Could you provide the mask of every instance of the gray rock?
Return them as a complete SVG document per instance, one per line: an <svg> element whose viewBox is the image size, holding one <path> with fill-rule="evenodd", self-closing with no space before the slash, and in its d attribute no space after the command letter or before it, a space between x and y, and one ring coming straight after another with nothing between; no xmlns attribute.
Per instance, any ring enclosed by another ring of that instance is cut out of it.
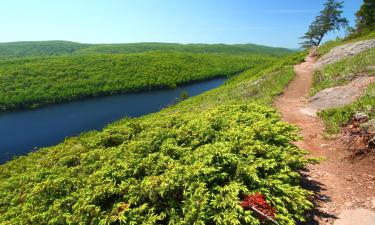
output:
<svg viewBox="0 0 375 225"><path fill-rule="evenodd" d="M369 119L369 117L366 113L360 112L358 113L357 113L353 116L353 120L364 123L365 121L366 123Z"/></svg>
<svg viewBox="0 0 375 225"><path fill-rule="evenodd" d="M309 102L304 109L301 110L305 115L314 116L320 111L328 109L336 108L344 106L350 104L358 99L363 93L366 89L368 85L375 81L375 77L358 77L347 85L329 88L321 91L309 99ZM363 116L362 114L357 116Z"/></svg>
<svg viewBox="0 0 375 225"><path fill-rule="evenodd" d="M316 69L320 70L325 66L342 60L346 58L351 57L365 51L374 47L375 47L375 39L371 39L371 40L360 41L343 45L334 48L328 53L320 58L314 66L314 69Z"/></svg>

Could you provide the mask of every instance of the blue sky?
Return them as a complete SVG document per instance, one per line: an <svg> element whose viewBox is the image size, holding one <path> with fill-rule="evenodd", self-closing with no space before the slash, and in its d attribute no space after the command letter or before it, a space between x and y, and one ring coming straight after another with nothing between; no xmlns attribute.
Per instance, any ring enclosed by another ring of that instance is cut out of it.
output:
<svg viewBox="0 0 375 225"><path fill-rule="evenodd" d="M117 43L140 42L168 42L191 43L252 43L293 48L297 47L299 42L298 37L302 36L311 22L321 9L325 0L1 0L0 5L0 42L48 40L65 40L89 43ZM355 13L362 4L362 0L345 0L344 15L353 22ZM339 34L331 34L328 38L334 38Z"/></svg>

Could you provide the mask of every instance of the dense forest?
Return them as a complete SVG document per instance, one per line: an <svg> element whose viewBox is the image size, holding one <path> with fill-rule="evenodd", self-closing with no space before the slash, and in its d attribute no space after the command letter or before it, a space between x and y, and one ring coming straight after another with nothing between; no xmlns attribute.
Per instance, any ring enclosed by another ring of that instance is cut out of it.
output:
<svg viewBox="0 0 375 225"><path fill-rule="evenodd" d="M159 88L174 88L178 85L218 77L228 77L260 64L272 61L274 58L267 56L250 55L206 54L170 52L143 52L145 53L122 54L98 54L18 59L0 61L0 111L30 108L35 108L43 105L56 103L94 96L149 90Z"/></svg>
<svg viewBox="0 0 375 225"><path fill-rule="evenodd" d="M35 57L52 56L68 54L71 54L82 49L87 47L87 45L83 44L65 41L36 41L34 42L20 42L0 43L0 59L20 58L25 57Z"/></svg>
<svg viewBox="0 0 375 225"><path fill-rule="evenodd" d="M79 54L99 54L103 53L107 54L118 53L137 53L154 51L173 52L198 53L210 53L233 54L255 54L264 55L281 56L295 52L293 50L282 48L277 48L252 44L237 44L233 45L221 44L188 44L166 43L140 43L118 44L86 44L64 41L44 41L36 42L20 42L0 43L0 59L5 59L27 57L38 57Z"/></svg>

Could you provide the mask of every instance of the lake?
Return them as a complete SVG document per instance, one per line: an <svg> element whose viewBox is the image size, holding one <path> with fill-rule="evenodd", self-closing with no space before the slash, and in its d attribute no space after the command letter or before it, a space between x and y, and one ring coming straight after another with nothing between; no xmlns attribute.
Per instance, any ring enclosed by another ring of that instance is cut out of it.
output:
<svg viewBox="0 0 375 225"><path fill-rule="evenodd" d="M11 159L15 156L24 155L36 148L51 146L62 142L66 137L75 136L85 131L92 130L99 130L111 123L124 117L137 117L160 110L168 105L173 104L183 91L187 91L190 96L194 96L219 86L225 82L226 78L219 78L211 80L195 83L169 90L161 90L139 93L100 97L60 104L43 107L38 109L14 112L4 113L0 114L0 163L3 163Z"/></svg>

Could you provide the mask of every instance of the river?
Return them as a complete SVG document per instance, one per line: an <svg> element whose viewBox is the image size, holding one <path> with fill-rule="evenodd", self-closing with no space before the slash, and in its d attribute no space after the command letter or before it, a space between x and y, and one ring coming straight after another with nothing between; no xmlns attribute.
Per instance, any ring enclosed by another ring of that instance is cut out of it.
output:
<svg viewBox="0 0 375 225"><path fill-rule="evenodd" d="M137 117L161 110L162 108L174 103L184 90L188 91L189 96L194 96L219 86L225 82L226 78L218 78L211 80L187 85L170 90L161 90L139 93L100 97L48 106L38 109L14 112L4 113L0 114L0 163L3 163L11 159L15 156L24 155L37 148L51 146L60 143L67 137L79 135L81 133L90 130L99 130L111 123L124 117Z"/></svg>

